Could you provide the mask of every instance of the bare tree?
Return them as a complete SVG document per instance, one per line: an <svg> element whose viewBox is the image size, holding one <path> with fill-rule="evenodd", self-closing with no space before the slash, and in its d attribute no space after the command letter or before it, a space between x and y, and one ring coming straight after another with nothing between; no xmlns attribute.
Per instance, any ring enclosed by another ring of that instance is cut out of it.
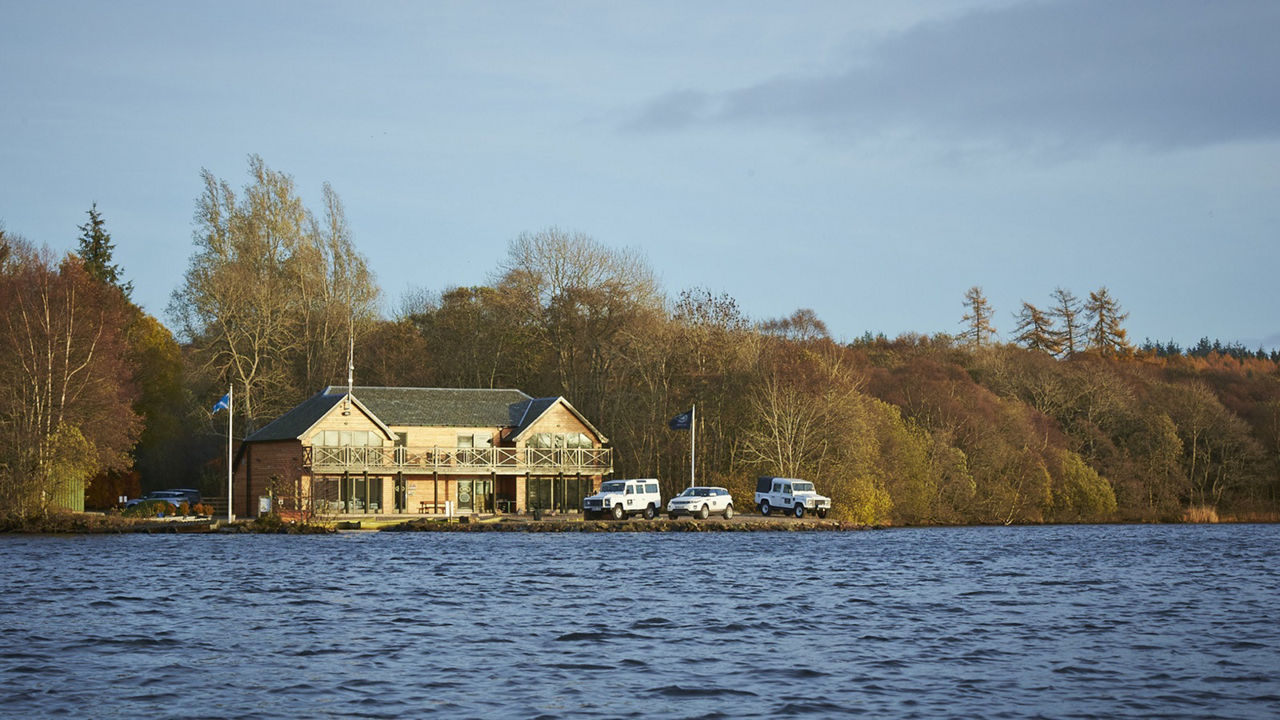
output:
<svg viewBox="0 0 1280 720"><path fill-rule="evenodd" d="M774 377L769 377L760 383L750 395L753 422L745 431L743 437L744 458L747 462L775 469L778 474L795 477L811 470L818 471L828 449L822 405L817 397L787 385Z"/></svg>

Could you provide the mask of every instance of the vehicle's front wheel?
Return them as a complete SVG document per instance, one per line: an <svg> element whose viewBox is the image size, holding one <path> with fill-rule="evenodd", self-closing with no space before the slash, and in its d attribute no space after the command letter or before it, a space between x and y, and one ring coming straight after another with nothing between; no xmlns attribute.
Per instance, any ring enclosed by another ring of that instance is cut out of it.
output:
<svg viewBox="0 0 1280 720"><path fill-rule="evenodd" d="M734 515L734 509L732 504L727 505L723 513L723 516L725 520L733 519L732 518Z"/></svg>
<svg viewBox="0 0 1280 720"><path fill-rule="evenodd" d="M705 503L698 512L698 519L704 520L708 518L710 513L708 507Z"/></svg>
<svg viewBox="0 0 1280 720"><path fill-rule="evenodd" d="M647 520L653 520L657 514L657 513L652 503L645 508L643 512L644 518Z"/></svg>
<svg viewBox="0 0 1280 720"><path fill-rule="evenodd" d="M818 517L823 519L827 518L828 510L824 508L817 510Z"/></svg>
<svg viewBox="0 0 1280 720"><path fill-rule="evenodd" d="M794 516L797 518L803 518L805 511L805 507L801 504L796 504L794 507Z"/></svg>
<svg viewBox="0 0 1280 720"><path fill-rule="evenodd" d="M621 504L613 505L612 512L612 516L614 520L621 520L625 517L625 513L623 508Z"/></svg>
<svg viewBox="0 0 1280 720"><path fill-rule="evenodd" d="M768 500L763 500L760 505L760 514L766 517L770 515L771 509L770 505Z"/></svg>

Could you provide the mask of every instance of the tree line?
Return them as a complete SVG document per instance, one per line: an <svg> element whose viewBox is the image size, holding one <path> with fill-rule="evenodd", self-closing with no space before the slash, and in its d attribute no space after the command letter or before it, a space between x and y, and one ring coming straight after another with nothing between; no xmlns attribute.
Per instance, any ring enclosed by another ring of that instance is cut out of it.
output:
<svg viewBox="0 0 1280 720"><path fill-rule="evenodd" d="M328 384L343 384L353 339L357 384L398 386L516 387L536 396L564 395L611 438L617 476L659 476L668 496L688 482L689 436L667 429L667 420L697 404L699 480L729 487L744 508L758 474L807 477L833 498L839 518L895 524L1070 522L1109 519L1175 520L1193 506L1236 515L1276 512L1280 488L1280 356L1219 349L1130 342L1123 325L1128 315L1105 287L1082 299L1058 287L1045 307L1022 303L1009 342L999 342L994 309L977 286L966 292L957 332L837 341L811 309L772 319L748 319L731 296L698 287L667 296L643 256L558 227L520 234L482 285L410 292L392 318L377 314L379 293L365 259L357 252L337 194L325 185L318 213L305 208L291 179L253 156L242 191L206 172L196 207L191 261L169 308L178 336L131 304L95 207L77 254L55 261L22 240L5 235L0 273L5 311L1 430L29 455L5 457L0 469L6 490L32 499L40 485L77 472L112 492L130 479L144 487L200 484L214 492L225 469L207 406L234 384L238 427L250 432ZM37 308L66 306L67 321L41 329L24 320ZM23 360L12 348L56 346L93 354L38 353L40 362ZM54 367L80 368L57 387L30 381ZM30 273L46 278L44 296L31 289ZM52 411L54 396L84 409ZM120 418L109 433L97 434L107 416Z"/></svg>

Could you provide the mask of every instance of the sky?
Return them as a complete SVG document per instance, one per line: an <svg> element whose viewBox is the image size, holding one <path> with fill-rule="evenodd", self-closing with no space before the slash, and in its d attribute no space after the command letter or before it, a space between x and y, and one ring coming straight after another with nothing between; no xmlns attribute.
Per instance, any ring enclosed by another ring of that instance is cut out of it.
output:
<svg viewBox="0 0 1280 720"><path fill-rule="evenodd" d="M408 292L488 283L516 235L555 227L644 253L670 297L695 286L730 295L756 321L812 308L838 340L872 334L959 332L965 289L980 285L995 309L995 327L1010 340L1021 302L1045 306L1057 286L1083 297L1105 285L1127 312L1130 337L1193 344L1202 336L1271 349L1280 341L1280 2L929 0L558 2L104 2L0 0L0 220L7 231L62 252L74 249L89 206L97 202L136 302L161 319L190 259L201 169L243 188L251 153L292 176L305 203L318 213L325 181L341 196L356 244L377 276L389 316Z"/></svg>

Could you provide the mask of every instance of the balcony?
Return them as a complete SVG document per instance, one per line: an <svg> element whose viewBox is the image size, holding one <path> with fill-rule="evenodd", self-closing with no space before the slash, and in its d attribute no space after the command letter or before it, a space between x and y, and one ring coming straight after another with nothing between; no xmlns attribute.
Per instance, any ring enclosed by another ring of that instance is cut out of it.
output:
<svg viewBox="0 0 1280 720"><path fill-rule="evenodd" d="M402 446L398 447L320 446L303 446L303 466L318 474L353 473L391 474L396 473L482 474L591 475L612 473L612 450L601 448L462 448Z"/></svg>

